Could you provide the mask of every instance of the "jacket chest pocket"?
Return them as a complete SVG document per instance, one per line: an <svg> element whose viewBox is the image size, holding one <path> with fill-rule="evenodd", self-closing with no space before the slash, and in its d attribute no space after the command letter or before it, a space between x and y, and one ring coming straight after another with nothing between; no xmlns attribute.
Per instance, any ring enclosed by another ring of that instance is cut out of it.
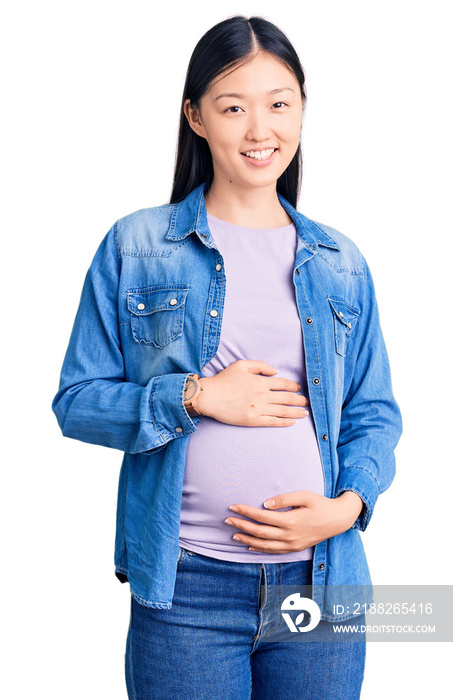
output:
<svg viewBox="0 0 453 700"><path fill-rule="evenodd" d="M131 316L131 329L133 337L136 342L149 344L161 349L182 335L184 320L186 299L189 289L189 285L175 284L173 285L159 285L138 289L127 290L127 307Z"/></svg>
<svg viewBox="0 0 453 700"><path fill-rule="evenodd" d="M354 330L359 317L360 311L341 298L336 296L327 296L333 315L334 323L335 349L338 354L344 357L346 355L348 339Z"/></svg>

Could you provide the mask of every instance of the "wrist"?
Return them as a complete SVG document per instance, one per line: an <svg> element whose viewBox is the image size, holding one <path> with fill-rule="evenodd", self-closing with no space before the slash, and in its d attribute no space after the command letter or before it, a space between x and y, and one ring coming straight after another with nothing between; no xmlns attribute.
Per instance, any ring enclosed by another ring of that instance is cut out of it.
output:
<svg viewBox="0 0 453 700"><path fill-rule="evenodd" d="M203 415L208 416L210 411L206 405L207 393L207 388L212 381L212 377L200 377L198 381L201 391L199 395L196 403L197 407Z"/></svg>
<svg viewBox="0 0 453 700"><path fill-rule="evenodd" d="M345 491L334 499L340 507L340 517L347 530L352 526L359 516L364 506L364 503L359 495L352 491Z"/></svg>

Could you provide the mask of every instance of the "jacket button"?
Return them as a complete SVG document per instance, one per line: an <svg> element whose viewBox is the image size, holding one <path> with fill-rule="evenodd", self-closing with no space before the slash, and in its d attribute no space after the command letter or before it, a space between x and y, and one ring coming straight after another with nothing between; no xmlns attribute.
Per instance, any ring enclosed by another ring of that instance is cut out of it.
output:
<svg viewBox="0 0 453 700"><path fill-rule="evenodd" d="M307 325L308 324L312 324L313 323L313 319L310 317L309 316L306 320Z"/></svg>
<svg viewBox="0 0 453 700"><path fill-rule="evenodd" d="M176 427L175 430L175 432L179 433L183 432L183 428L181 427Z"/></svg>
<svg viewBox="0 0 453 700"><path fill-rule="evenodd" d="M177 304L177 300L178 299L175 298L171 299L169 303L171 304L169 305L173 305L172 306Z"/></svg>
<svg viewBox="0 0 453 700"><path fill-rule="evenodd" d="M220 271L222 269L222 265L221 264L217 264L215 269L217 270L215 271Z"/></svg>
<svg viewBox="0 0 453 700"><path fill-rule="evenodd" d="M211 310L210 313L211 316L214 317L218 316L218 311L216 310Z"/></svg>
<svg viewBox="0 0 453 700"><path fill-rule="evenodd" d="M315 385L319 385L320 383L320 379L318 378L314 378L313 380L313 384Z"/></svg>
<svg viewBox="0 0 453 700"><path fill-rule="evenodd" d="M140 302L137 306L137 309L140 310L144 310L145 308L145 304L141 303Z"/></svg>
<svg viewBox="0 0 453 700"><path fill-rule="evenodd" d="M325 566L325 564L324 563L320 563L318 566L319 571L320 570L324 570Z"/></svg>
<svg viewBox="0 0 453 700"><path fill-rule="evenodd" d="M339 310L339 315L342 319L344 315L341 311L340 312Z"/></svg>
<svg viewBox="0 0 453 700"><path fill-rule="evenodd" d="M322 439L323 441L327 441L328 439L328 435L326 434L322 434Z"/></svg>
<svg viewBox="0 0 453 700"><path fill-rule="evenodd" d="M300 274L300 273L299 269L296 269L296 274Z"/></svg>

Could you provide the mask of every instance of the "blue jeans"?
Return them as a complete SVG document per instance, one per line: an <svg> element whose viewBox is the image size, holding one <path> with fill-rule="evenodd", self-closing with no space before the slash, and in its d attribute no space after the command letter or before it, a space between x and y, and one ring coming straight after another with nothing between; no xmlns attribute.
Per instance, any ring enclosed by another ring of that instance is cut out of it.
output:
<svg viewBox="0 0 453 700"><path fill-rule="evenodd" d="M131 597L131 612L125 659L128 696L131 700L353 700L359 699L364 673L366 646L365 635L358 641L305 641L313 632L292 636L281 614L281 586L294 586L296 591L309 591L311 587L312 560L271 564L230 562L205 556L180 547L172 609L157 609L144 606ZM332 634L332 623L322 620L316 629ZM348 621L356 625L365 624L365 615ZM288 641L276 641L279 635Z"/></svg>

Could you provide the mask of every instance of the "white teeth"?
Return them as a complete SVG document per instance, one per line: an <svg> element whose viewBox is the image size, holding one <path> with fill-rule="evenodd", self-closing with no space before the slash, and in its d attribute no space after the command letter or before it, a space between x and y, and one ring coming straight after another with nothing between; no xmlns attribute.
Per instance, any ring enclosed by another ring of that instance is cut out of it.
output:
<svg viewBox="0 0 453 700"><path fill-rule="evenodd" d="M277 149L274 148L273 148L261 151L249 151L244 153L249 157L255 158L259 160L263 160L269 158L272 153Z"/></svg>

